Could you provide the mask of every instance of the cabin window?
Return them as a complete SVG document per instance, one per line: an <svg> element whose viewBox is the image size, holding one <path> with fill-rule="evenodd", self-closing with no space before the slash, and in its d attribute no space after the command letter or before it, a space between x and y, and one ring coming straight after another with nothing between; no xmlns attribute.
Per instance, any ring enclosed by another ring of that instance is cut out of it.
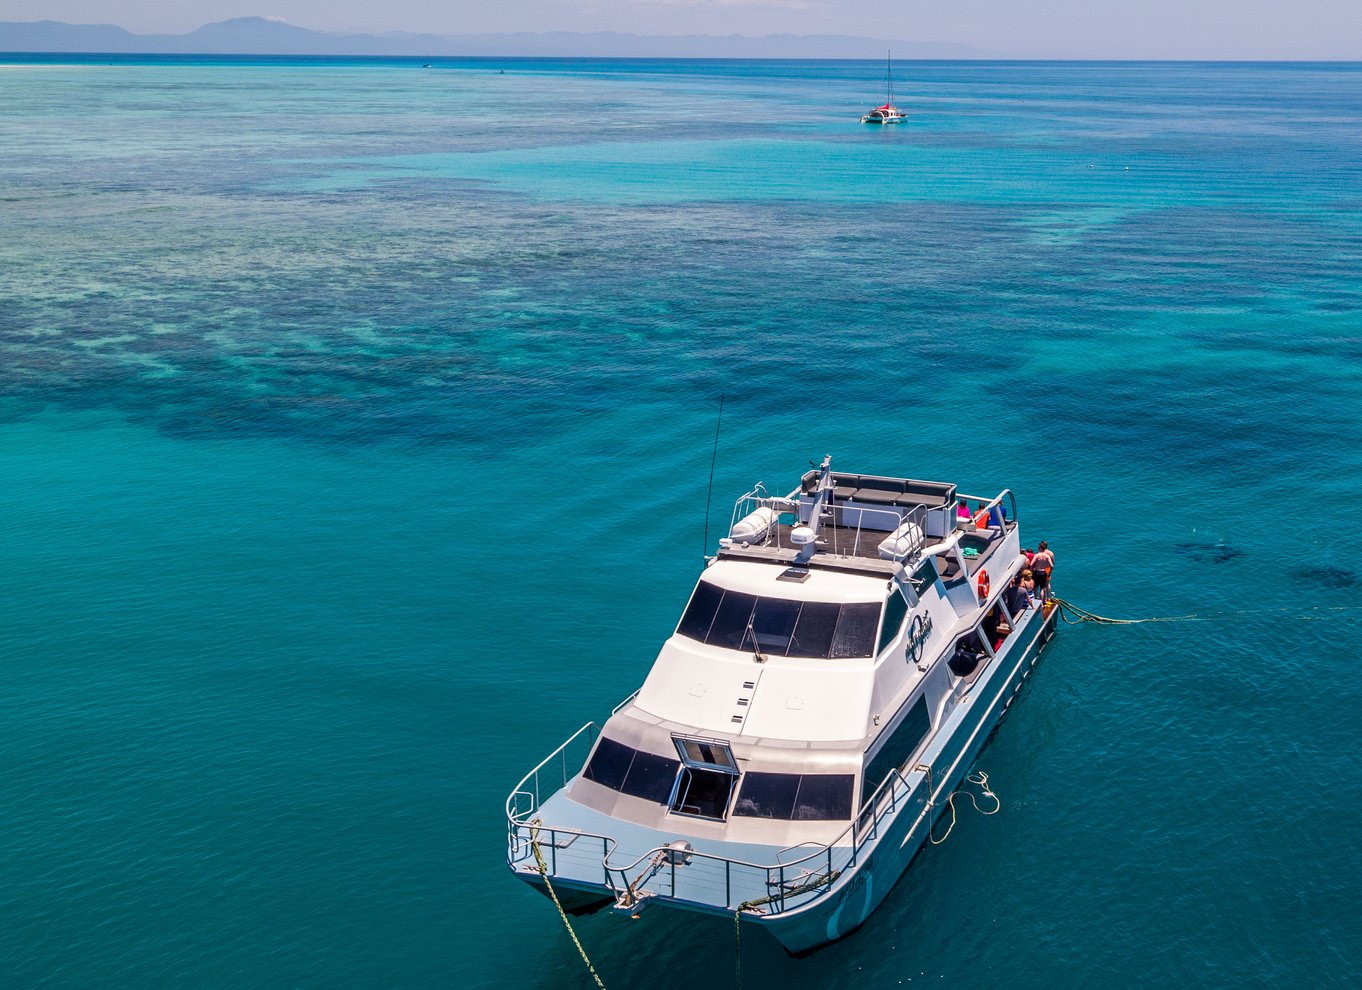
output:
<svg viewBox="0 0 1362 990"><path fill-rule="evenodd" d="M677 633L707 644L728 649L761 652L766 655L811 658L871 657L882 606L878 602L838 604L755 597L744 593L723 590L701 580L677 628Z"/></svg>
<svg viewBox="0 0 1362 990"><path fill-rule="evenodd" d="M794 657L811 658L828 657L841 606L835 603L804 603L801 608L794 633L787 654Z"/></svg>
<svg viewBox="0 0 1362 990"><path fill-rule="evenodd" d="M850 774L812 774L806 775L750 771L743 777L743 785L734 810L734 816L787 820L812 821L847 820L851 817L854 777Z"/></svg>
<svg viewBox="0 0 1362 990"><path fill-rule="evenodd" d="M716 613L713 623L705 640L707 644L735 650L742 648L742 644L748 636L748 629L757 600L755 596L731 591L726 591Z"/></svg>
<svg viewBox="0 0 1362 990"><path fill-rule="evenodd" d="M682 770L671 806L673 812L699 817L723 820L725 815L736 776L723 772L687 767Z"/></svg>
<svg viewBox="0 0 1362 990"><path fill-rule="evenodd" d="M775 599L759 599L752 618L752 629L743 642L743 649L754 649L777 655L786 655L800 611L800 602ZM755 643L751 642L755 633Z"/></svg>
<svg viewBox="0 0 1362 990"><path fill-rule="evenodd" d="M715 615L724 594L723 590L708 582L699 581L691 600L678 628L678 632L691 638L704 642L707 637Z"/></svg>
<svg viewBox="0 0 1362 990"><path fill-rule="evenodd" d="M898 634L901 629L908 610L908 604L902 594L895 590L890 592L884 611L884 620L876 653L881 653Z"/></svg>
<svg viewBox="0 0 1362 990"><path fill-rule="evenodd" d="M919 597L925 596L927 590L931 587L938 577L938 573L935 563L935 558L927 557L910 578L912 585Z"/></svg>
<svg viewBox="0 0 1362 990"><path fill-rule="evenodd" d="M673 738L680 755L687 765L708 769L713 769L731 773L737 773L736 762L729 747L722 742L684 738Z"/></svg>
<svg viewBox="0 0 1362 990"><path fill-rule="evenodd" d="M738 776L737 765L729 746L722 741L673 737L683 765L674 790L670 792L670 807L673 812L700 817L723 820Z"/></svg>
<svg viewBox="0 0 1362 990"><path fill-rule="evenodd" d="M583 772L584 777L610 789L658 803L666 803L671 795L680 762L674 759L637 750L603 736Z"/></svg>
<svg viewBox="0 0 1362 990"><path fill-rule="evenodd" d="M931 728L931 719L925 696L920 696L900 723L890 733L876 756L871 759L865 772L862 791L864 801L870 797L892 770L901 769L915 753Z"/></svg>
<svg viewBox="0 0 1362 990"><path fill-rule="evenodd" d="M851 816L854 779L853 774L820 774L802 776L793 816L795 820L805 821L848 820Z"/></svg>
<svg viewBox="0 0 1362 990"><path fill-rule="evenodd" d="M879 603L857 603L842 605L829 656L836 658L865 657L872 655L871 649L879 622L881 608Z"/></svg>
<svg viewBox="0 0 1362 990"><path fill-rule="evenodd" d="M771 773L750 771L745 774L741 793L734 810L736 816L791 820L801 777L797 774Z"/></svg>

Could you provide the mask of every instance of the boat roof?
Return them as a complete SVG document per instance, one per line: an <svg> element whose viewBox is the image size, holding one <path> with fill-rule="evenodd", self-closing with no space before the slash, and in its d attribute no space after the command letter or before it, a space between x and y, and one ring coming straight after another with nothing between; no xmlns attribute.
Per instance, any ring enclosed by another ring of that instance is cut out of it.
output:
<svg viewBox="0 0 1362 990"><path fill-rule="evenodd" d="M858 602L880 602L884 598L887 580L892 574L892 569L883 575L876 570L869 573L828 569L810 569L807 574L800 573L798 580L791 580L782 562L759 559L744 559L739 555L716 558L703 572L701 579L724 589L789 600L845 603Z"/></svg>

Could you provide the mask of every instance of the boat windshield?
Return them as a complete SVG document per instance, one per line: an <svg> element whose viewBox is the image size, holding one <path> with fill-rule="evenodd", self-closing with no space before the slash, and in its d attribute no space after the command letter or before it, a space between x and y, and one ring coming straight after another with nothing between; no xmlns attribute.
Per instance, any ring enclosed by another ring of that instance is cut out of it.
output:
<svg viewBox="0 0 1362 990"><path fill-rule="evenodd" d="M758 652L767 655L806 658L864 658L873 656L882 602L852 603L804 602L756 596L723 589L701 580L677 629L677 633L704 643L728 649Z"/></svg>

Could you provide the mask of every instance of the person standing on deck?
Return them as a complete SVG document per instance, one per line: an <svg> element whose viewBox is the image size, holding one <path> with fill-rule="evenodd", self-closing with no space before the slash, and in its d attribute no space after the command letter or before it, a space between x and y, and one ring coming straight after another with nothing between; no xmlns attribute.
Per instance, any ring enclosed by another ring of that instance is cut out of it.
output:
<svg viewBox="0 0 1362 990"><path fill-rule="evenodd" d="M1054 554L1049 550L1047 541L1041 541L1031 564L1031 569L1035 579L1036 593L1043 600L1049 599L1050 579L1054 564Z"/></svg>

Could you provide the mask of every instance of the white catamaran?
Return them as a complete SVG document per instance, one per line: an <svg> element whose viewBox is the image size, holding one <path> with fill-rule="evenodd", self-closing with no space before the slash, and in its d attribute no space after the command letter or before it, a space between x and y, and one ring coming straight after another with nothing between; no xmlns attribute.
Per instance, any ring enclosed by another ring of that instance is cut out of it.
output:
<svg viewBox="0 0 1362 990"><path fill-rule="evenodd" d="M906 120L907 115L894 104L891 57L887 55L886 66L886 85L887 93L885 103L869 111L860 118L862 123L884 124L897 123Z"/></svg>
<svg viewBox="0 0 1362 990"><path fill-rule="evenodd" d="M833 472L827 457L789 495L772 498L759 485L736 501L730 532L708 560L675 632L664 644L641 688L617 707L604 725L586 724L525 777L507 799L508 862L515 875L542 890L548 880L567 911L587 912L608 904L630 916L654 904L726 915L766 929L792 953L809 950L854 931L885 897L911 861L1055 630L1055 611L1011 582L1024 565L1014 498L1006 489L971 515L953 484Z"/></svg>

